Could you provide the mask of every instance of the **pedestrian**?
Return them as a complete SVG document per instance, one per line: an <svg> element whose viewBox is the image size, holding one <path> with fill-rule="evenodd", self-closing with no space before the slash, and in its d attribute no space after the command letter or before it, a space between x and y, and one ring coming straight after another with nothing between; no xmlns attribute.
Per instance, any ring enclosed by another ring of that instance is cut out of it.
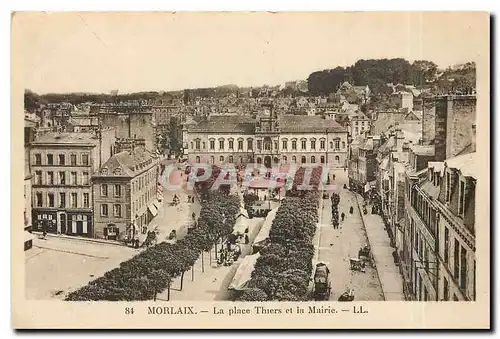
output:
<svg viewBox="0 0 500 339"><path fill-rule="evenodd" d="M349 213L352 214L353 214L353 210L354 210L352 206L350 206Z"/></svg>
<svg viewBox="0 0 500 339"><path fill-rule="evenodd" d="M341 214L341 220L344 221L345 215L345 214L343 211Z"/></svg>

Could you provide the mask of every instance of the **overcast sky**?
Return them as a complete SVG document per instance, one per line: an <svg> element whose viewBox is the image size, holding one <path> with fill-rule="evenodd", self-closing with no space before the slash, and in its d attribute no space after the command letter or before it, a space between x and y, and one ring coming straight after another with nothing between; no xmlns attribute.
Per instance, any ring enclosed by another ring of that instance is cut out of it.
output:
<svg viewBox="0 0 500 339"><path fill-rule="evenodd" d="M484 19L470 14L429 13L425 14L391 13L313 13L205 14L167 13L145 14L92 13L82 14L39 14L14 16L13 43L21 51L15 57L23 72L18 75L26 87L38 93L59 92L107 92L117 88L121 93L150 90L170 90L231 84L246 86L269 84L281 84L288 80L306 79L312 71L351 65L358 59L402 57L408 60L424 59L433 61L442 67L478 59L477 51L472 44L477 37L485 32Z"/></svg>

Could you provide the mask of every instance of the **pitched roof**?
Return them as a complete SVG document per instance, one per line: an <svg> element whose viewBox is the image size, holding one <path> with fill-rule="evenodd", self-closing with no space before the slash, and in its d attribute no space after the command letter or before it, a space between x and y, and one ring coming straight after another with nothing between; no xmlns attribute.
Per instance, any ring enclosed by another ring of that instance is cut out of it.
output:
<svg viewBox="0 0 500 339"><path fill-rule="evenodd" d="M231 116L225 115L212 115L209 117L201 120L196 124L188 126L188 132L213 132L228 133L230 132L246 134L253 134L255 129L256 119L254 119L250 116L243 116L235 115Z"/></svg>
<svg viewBox="0 0 500 339"><path fill-rule="evenodd" d="M320 116L309 116L289 115L285 116L287 117L280 116L278 119L280 130L285 133L292 133L296 132L303 133L326 132L327 129L329 133L330 132L347 132L347 129L336 122L335 120L325 119Z"/></svg>
<svg viewBox="0 0 500 339"><path fill-rule="evenodd" d="M459 170L464 176L469 176L473 177L477 179L477 175L478 171L477 169L478 163L477 164L478 159L475 151L473 153L457 156L449 159L445 161L447 167Z"/></svg>
<svg viewBox="0 0 500 339"><path fill-rule="evenodd" d="M49 132L38 137L32 144L36 145L45 144L66 144L83 145L81 144L90 145L98 145L98 140L94 133L84 132Z"/></svg>
<svg viewBox="0 0 500 339"><path fill-rule="evenodd" d="M99 172L94 174L94 176L102 176L125 177L132 177L136 176L136 174L141 172L144 167L145 162L153 158L153 154L148 151L143 147L139 147L131 151L125 151L118 153L114 155L103 164L99 170ZM102 169L107 169L107 174L102 173ZM118 168L120 170L119 174L115 174Z"/></svg>

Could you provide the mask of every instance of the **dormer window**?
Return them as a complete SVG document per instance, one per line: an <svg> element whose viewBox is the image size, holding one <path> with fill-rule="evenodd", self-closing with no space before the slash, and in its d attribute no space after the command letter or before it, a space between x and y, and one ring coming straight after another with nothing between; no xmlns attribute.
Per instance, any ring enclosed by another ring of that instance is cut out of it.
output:
<svg viewBox="0 0 500 339"><path fill-rule="evenodd" d="M108 175L108 169L106 168L102 168L101 171L101 175Z"/></svg>
<svg viewBox="0 0 500 339"><path fill-rule="evenodd" d="M114 170L114 174L117 175L121 175L122 171L121 172L121 168L117 168Z"/></svg>

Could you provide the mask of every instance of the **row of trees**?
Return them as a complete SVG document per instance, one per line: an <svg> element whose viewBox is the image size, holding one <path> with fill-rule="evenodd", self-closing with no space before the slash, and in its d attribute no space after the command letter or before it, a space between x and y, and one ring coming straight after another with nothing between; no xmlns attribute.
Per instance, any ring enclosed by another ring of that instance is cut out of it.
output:
<svg viewBox="0 0 500 339"><path fill-rule="evenodd" d="M239 301L303 301L308 300L308 290L310 278L312 274L312 261L314 254L314 248L312 240L316 231L316 225L318 221L318 211L320 195L318 190L298 190L297 186L304 183L305 174L304 169L299 169L296 173L292 189L279 208L273 221L269 234L270 245L261 250L260 254L248 285L248 289L239 297ZM319 181L321 177L321 167L313 168L311 179L313 186L319 185Z"/></svg>
<svg viewBox="0 0 500 339"><path fill-rule="evenodd" d="M175 244L164 242L158 244L142 252L131 259L120 264L118 268L114 269L80 289L69 294L65 300L72 301L94 301L98 300L117 301L127 301L156 299L157 294L166 289L170 292L170 286L172 279L181 276L181 290L185 272L191 269L203 251L209 251L221 238L225 238L231 233L239 208L238 198L222 192L212 191L209 195L207 202L203 203L198 222L198 226Z"/></svg>
<svg viewBox="0 0 500 339"><path fill-rule="evenodd" d="M454 85L456 90L467 91L471 87L475 87L475 63L471 62L466 64L462 67L457 69L448 68L438 77L439 70L436 64L431 61L423 60L417 60L412 63L402 58L395 58L393 59L380 59L358 60L354 65L346 67L339 67L311 73L308 78L309 93L312 95L328 95L336 90L345 81L350 81L356 85L363 86L368 85L374 94L378 94L383 93L388 90L386 83L403 84L412 84L416 86L437 86L436 91L445 90Z"/></svg>

